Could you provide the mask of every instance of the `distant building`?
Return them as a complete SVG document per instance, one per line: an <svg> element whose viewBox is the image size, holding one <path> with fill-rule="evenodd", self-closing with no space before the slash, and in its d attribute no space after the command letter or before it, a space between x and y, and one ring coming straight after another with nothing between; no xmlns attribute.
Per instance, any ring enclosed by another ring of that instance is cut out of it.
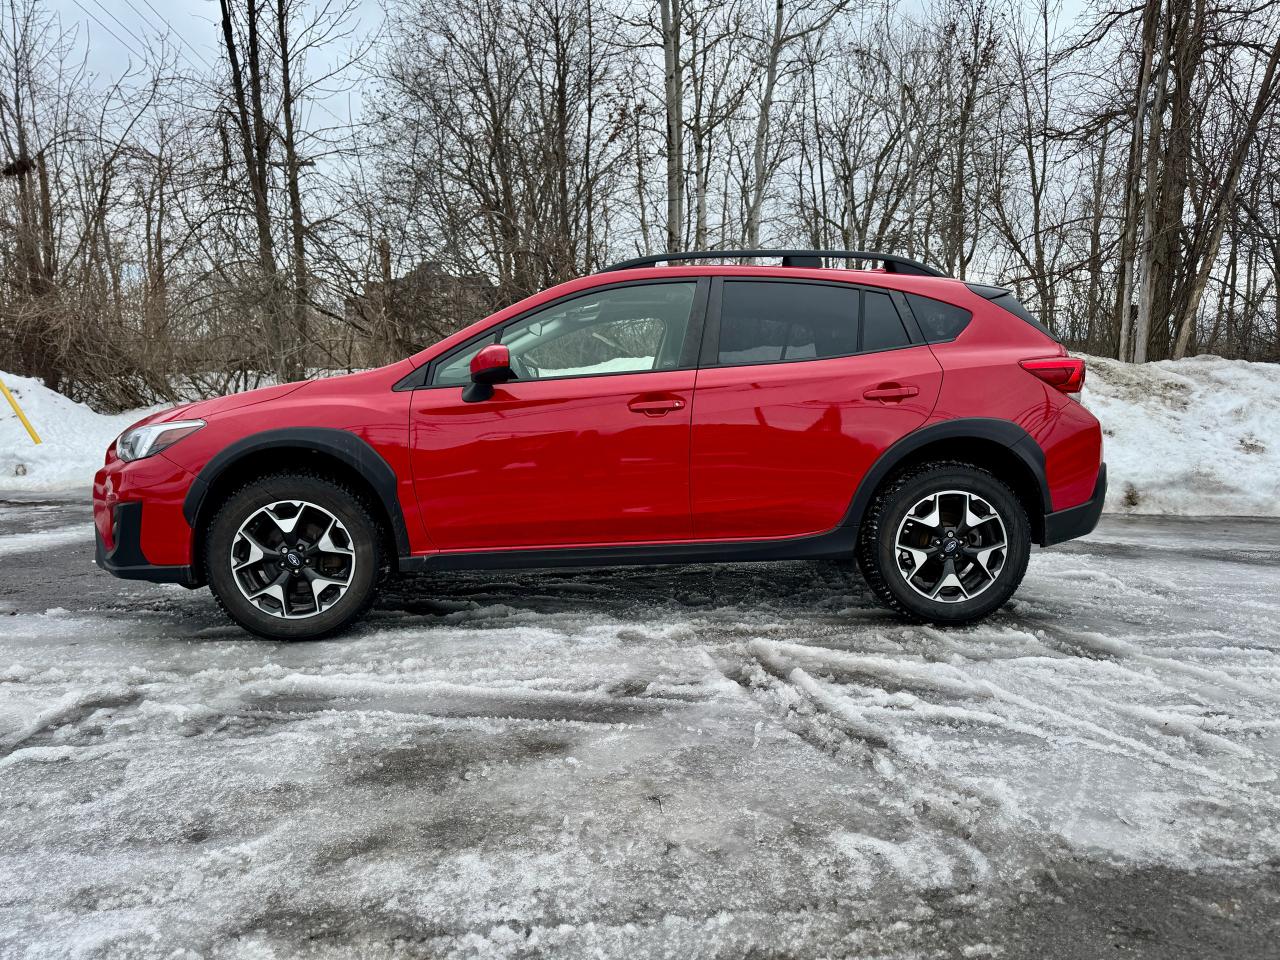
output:
<svg viewBox="0 0 1280 960"><path fill-rule="evenodd" d="M382 340L389 340L397 355L412 353L480 318L490 312L496 288L487 276L476 274L457 276L448 272L440 261L426 260L401 277L366 281L360 294L346 299L345 310L347 320Z"/></svg>

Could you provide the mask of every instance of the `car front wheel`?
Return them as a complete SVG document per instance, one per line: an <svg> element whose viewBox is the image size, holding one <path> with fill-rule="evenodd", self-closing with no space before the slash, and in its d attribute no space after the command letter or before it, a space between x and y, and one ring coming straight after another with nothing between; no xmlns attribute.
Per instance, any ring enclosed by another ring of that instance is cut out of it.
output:
<svg viewBox="0 0 1280 960"><path fill-rule="evenodd" d="M206 531L204 564L212 593L231 618L248 631L265 638L288 640L313 639L342 630L365 612L374 599L382 567L380 530L368 507L354 491L326 478L304 474L277 474L254 480L233 493L219 508Z"/></svg>
<svg viewBox="0 0 1280 960"><path fill-rule="evenodd" d="M888 606L909 618L943 624L961 624L976 621L1003 605L1018 587L1025 573L1030 553L1030 528L1025 509L1011 489L989 472L960 462L927 465L899 476L880 490L870 506L857 549L859 565L871 588Z"/></svg>

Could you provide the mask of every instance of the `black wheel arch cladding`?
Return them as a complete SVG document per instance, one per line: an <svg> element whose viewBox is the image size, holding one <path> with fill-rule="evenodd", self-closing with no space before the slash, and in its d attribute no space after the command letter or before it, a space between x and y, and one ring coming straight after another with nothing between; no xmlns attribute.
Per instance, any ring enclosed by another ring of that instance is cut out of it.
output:
<svg viewBox="0 0 1280 960"><path fill-rule="evenodd" d="M1039 541L1043 536L1043 518L1053 510L1045 468L1045 454L1039 444L1021 427L1010 421L993 418L958 418L933 424L906 435L884 451L868 470L859 483L841 526L859 529L874 496L893 474L914 461L923 452L929 460L964 461L966 457L958 445L975 440L993 444L1001 448L1025 470L1035 489L1027 492L1032 502L1027 505L1033 540ZM983 455L973 457L976 466L985 467ZM947 447L935 454L925 449L932 446ZM1007 484L1016 488L1009 478L1004 479Z"/></svg>
<svg viewBox="0 0 1280 960"><path fill-rule="evenodd" d="M855 538L874 495L892 475L921 455L934 458L928 447L952 444L946 452L938 451L938 459L957 459L956 445L975 440L998 445L1024 469L1036 494L1028 512L1034 541L1043 541L1044 517L1052 511L1043 450L1023 428L1009 421L992 418L956 418L915 430L884 451L860 480L842 521L829 535L842 540L841 534ZM273 450L297 450L302 454L315 453L334 459L360 476L377 498L388 521L396 552L400 558L411 558L407 530L397 493L398 481L394 470L364 439L342 429L307 427L264 431L236 441L211 458L192 483L183 504L184 517L196 530L209 495L224 474L246 458Z"/></svg>
<svg viewBox="0 0 1280 960"><path fill-rule="evenodd" d="M396 551L402 557L411 553L407 529L397 493L398 479L393 469L366 440L351 432L335 428L293 427L256 433L229 445L209 460L196 476L183 502L183 514L193 530L197 530L202 513L209 507L208 496L226 473L247 458L273 451L298 450L304 458L296 465L300 471L312 466L305 458L310 453L335 460L354 472L369 486L386 516Z"/></svg>

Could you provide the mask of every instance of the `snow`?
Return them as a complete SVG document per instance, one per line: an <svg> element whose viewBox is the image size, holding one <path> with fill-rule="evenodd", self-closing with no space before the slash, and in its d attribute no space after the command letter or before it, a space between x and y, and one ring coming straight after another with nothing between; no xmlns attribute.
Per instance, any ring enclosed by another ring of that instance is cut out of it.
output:
<svg viewBox="0 0 1280 960"><path fill-rule="evenodd" d="M1067 875L1180 876L1264 890L1280 854L1280 523L1112 517L1089 539L1035 554L1017 600L985 623L957 631L900 624L833 568L803 563L429 576L394 584L367 622L344 638L301 644L256 642L223 621L207 592L114 581L90 567L88 544L32 553L21 586L0 597L0 701L0 956L299 956L580 957L1053 955L1043 940L1010 947L1011 925L1065 896ZM1065 927L1158 956L1166 943L1129 942L1085 909ZM1204 892L1196 903L1229 905L1233 937L1251 928L1239 893ZM71 508L11 535L55 536ZM1181 913L1160 895L1147 907L1166 924ZM0 506L0 523L15 523L21 509Z"/></svg>
<svg viewBox="0 0 1280 960"><path fill-rule="evenodd" d="M1115 512L1150 514L1280 516L1280 364L1227 360L1210 356L1135 365L1089 356L1083 402L1103 424L1110 485L1106 509Z"/></svg>
<svg viewBox="0 0 1280 960"><path fill-rule="evenodd" d="M34 444L7 401L0 397L0 492L23 491L90 490L95 472L102 463L107 447L122 431L145 415L147 411L132 411L117 415L103 415L46 388L40 380L0 372L0 378L13 394L42 441L40 445Z"/></svg>
<svg viewBox="0 0 1280 960"><path fill-rule="evenodd" d="M1088 356L1088 376L1082 402L1103 422L1110 486L1106 508L1110 513L1280 516L1280 365L1202 357L1135 365ZM0 405L0 491L47 491L88 487L109 442L148 410L105 417L44 388L37 380L1 374L46 442L35 448L6 404ZM582 373L611 369L607 365L557 373ZM610 363L628 365L641 361L625 358Z"/></svg>
<svg viewBox="0 0 1280 960"><path fill-rule="evenodd" d="M78 523L50 530L0 535L0 558L28 552L41 551L72 543L91 540L93 536L92 527L83 523Z"/></svg>

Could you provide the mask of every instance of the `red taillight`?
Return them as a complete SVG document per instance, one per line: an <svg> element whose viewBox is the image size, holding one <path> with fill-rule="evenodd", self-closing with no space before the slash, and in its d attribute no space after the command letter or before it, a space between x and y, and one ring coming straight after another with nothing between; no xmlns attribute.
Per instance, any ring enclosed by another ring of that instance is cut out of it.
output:
<svg viewBox="0 0 1280 960"><path fill-rule="evenodd" d="M1069 357L1053 357L1055 358L1036 359L1020 361L1020 365L1030 373L1063 393L1075 393L1081 390L1085 381L1085 360Z"/></svg>

